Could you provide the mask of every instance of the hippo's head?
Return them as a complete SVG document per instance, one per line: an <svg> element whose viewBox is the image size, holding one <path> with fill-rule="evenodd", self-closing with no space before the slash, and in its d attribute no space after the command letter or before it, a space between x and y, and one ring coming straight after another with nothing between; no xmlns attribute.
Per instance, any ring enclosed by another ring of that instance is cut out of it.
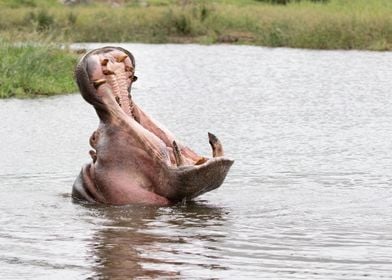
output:
<svg viewBox="0 0 392 280"><path fill-rule="evenodd" d="M209 158L201 156L177 141L169 131L146 114L133 100L130 94L132 83L136 80L135 71L135 60L131 53L120 47L103 47L89 52L81 59L76 68L76 80L82 95L86 101L93 105L100 120L100 125L90 138L92 163L86 164L77 178L73 187L73 197L90 201L111 204L121 204L136 203L162 205L168 205L186 199L190 199L219 187L234 161L224 157L222 145L216 137L210 133L208 135L213 157Z"/></svg>

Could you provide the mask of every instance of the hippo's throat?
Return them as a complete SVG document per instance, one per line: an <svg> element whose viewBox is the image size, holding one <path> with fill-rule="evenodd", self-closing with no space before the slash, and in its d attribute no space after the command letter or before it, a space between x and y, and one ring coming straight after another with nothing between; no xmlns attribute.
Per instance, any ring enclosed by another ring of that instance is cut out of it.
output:
<svg viewBox="0 0 392 280"><path fill-rule="evenodd" d="M112 95L114 97L117 104L114 104L112 110L120 109L126 113L127 115L132 116L133 102L130 96L129 89L130 91L130 81L133 77L133 73L122 68L122 67L126 68L127 66L122 63L116 62L102 66L103 71L102 71L105 76L101 81L106 81L107 86L98 86L97 91L104 90L110 91L106 94Z"/></svg>

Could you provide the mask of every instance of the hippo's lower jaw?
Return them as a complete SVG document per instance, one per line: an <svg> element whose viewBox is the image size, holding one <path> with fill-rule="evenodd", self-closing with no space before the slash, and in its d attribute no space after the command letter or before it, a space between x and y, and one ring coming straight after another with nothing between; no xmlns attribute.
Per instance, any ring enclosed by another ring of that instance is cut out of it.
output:
<svg viewBox="0 0 392 280"><path fill-rule="evenodd" d="M86 164L82 169L73 186L73 198L109 204L121 204L136 203L160 205L168 205L186 199L190 199L219 187L234 161L223 157L223 149L220 142L213 134L209 133L209 140L213 153L213 158L201 157L190 149L178 143L170 132L151 118L139 107L134 102L130 94L131 85L136 79L134 72L135 63L132 54L122 48L114 47L105 47L87 53L79 62L76 69L76 75L77 83L85 100L94 106L100 119L100 125L90 138L92 163Z"/></svg>

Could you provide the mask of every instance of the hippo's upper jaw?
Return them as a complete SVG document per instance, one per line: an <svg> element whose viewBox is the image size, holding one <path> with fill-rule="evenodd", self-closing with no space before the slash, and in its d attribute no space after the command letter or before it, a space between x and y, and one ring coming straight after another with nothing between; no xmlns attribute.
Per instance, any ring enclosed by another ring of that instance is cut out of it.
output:
<svg viewBox="0 0 392 280"><path fill-rule="evenodd" d="M73 198L110 204L121 204L136 203L160 205L168 205L186 199L190 199L216 188L220 186L234 161L224 157L223 149L220 142L213 134L209 133L209 141L212 148L213 158L201 157L189 148L179 143L169 131L146 114L132 99L130 92L132 83L136 80L134 58L127 50L117 47L105 47L88 52L79 62L76 69L76 79L82 95L86 101L93 105L100 119L100 125L90 138L92 163L85 165L76 180L73 187Z"/></svg>

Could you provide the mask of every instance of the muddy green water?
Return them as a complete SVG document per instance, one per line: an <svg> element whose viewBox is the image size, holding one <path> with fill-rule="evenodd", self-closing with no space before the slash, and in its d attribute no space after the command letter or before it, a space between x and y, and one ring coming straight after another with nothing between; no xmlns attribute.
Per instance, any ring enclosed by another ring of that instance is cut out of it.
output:
<svg viewBox="0 0 392 280"><path fill-rule="evenodd" d="M228 155L237 160L221 188L198 198L193 203L164 208L127 206L119 207L89 206L73 203L70 196L72 183L82 164L88 161L88 138L99 122L95 113L79 94L32 100L0 100L0 279L131 279L135 278L208 279L392 279L392 53L329 51L312 51L289 49L274 49L240 46L156 45L130 44L125 46L136 56L138 81L134 89L134 97L145 110L169 128L184 142L202 154L210 155L206 131L214 132L221 140ZM91 44L87 48L99 46Z"/></svg>

